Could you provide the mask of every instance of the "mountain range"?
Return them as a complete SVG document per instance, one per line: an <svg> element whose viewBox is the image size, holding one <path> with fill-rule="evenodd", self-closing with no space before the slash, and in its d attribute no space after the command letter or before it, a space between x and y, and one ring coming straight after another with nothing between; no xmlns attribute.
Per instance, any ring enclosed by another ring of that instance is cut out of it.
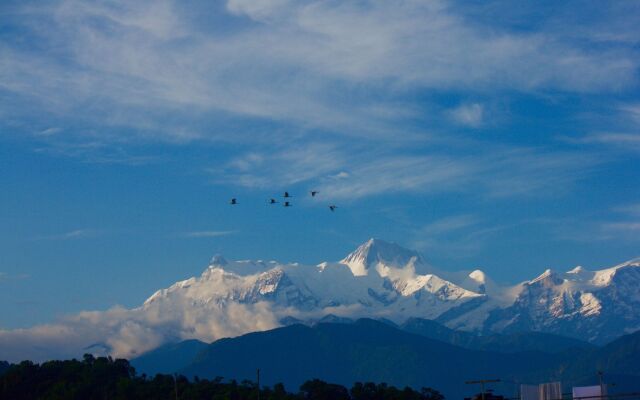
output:
<svg viewBox="0 0 640 400"><path fill-rule="evenodd" d="M285 264L274 261L227 261L221 256L215 256L200 277L193 277L156 292L146 300L140 310L145 313L180 312L214 318L230 314L226 310L235 307L251 307L252 312L261 314L257 322L236 323L238 334L294 323L314 323L330 315L334 318L385 318L396 324L405 324L413 318L433 320L453 330L472 333L472 337L501 333L536 332L557 334L601 345L640 328L640 258L609 268L591 272L579 266L565 272L547 270L533 279L513 285L500 285L480 270L453 272L439 271L428 264L419 253L378 239L370 239L338 263L323 262L317 265ZM193 331L193 338L202 339Z"/></svg>
<svg viewBox="0 0 640 400"><path fill-rule="evenodd" d="M415 333L434 321L440 327L429 334L450 329L456 339L452 344L484 350L505 350L505 340L519 334L553 334L601 345L640 328L640 258L592 272L578 266L566 272L547 270L537 277L515 284L499 284L481 270L451 272L435 269L417 252L377 239L371 239L338 262L325 262L315 265L256 260L227 261L221 256L215 256L200 276L192 277L157 291L138 307L126 308L117 306L105 311L86 311L63 317L51 323L22 329L0 330L0 358L15 362L25 359L37 361L78 357L87 352L115 357L134 358L164 345L192 339L210 343L220 339L296 324L312 325L321 322L348 322L362 318L380 320ZM543 346L563 346L555 342Z"/></svg>

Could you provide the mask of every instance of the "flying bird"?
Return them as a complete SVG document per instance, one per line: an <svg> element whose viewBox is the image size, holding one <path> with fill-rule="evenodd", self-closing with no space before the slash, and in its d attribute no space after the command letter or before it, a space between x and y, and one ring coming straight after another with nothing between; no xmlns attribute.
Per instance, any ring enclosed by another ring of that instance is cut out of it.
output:
<svg viewBox="0 0 640 400"><path fill-rule="evenodd" d="M319 191L311 191L310 193L312 197L316 197L314 196L319 193Z"/></svg>
<svg viewBox="0 0 640 400"><path fill-rule="evenodd" d="M293 196L290 196L288 192L284 192L284 193L283 197L285 198L289 198Z"/></svg>
<svg viewBox="0 0 640 400"><path fill-rule="evenodd" d="M284 202L284 207L290 207L293 205L289 202L288 201Z"/></svg>
<svg viewBox="0 0 640 400"><path fill-rule="evenodd" d="M236 205L238 204L236 198L232 198L230 201L231 206L232 205Z"/></svg>
<svg viewBox="0 0 640 400"><path fill-rule="evenodd" d="M329 207L330 211L334 212L337 207L336 205L330 205Z"/></svg>
<svg viewBox="0 0 640 400"><path fill-rule="evenodd" d="M269 204L274 204L278 202L275 200L275 199L271 198L269 202Z"/></svg>

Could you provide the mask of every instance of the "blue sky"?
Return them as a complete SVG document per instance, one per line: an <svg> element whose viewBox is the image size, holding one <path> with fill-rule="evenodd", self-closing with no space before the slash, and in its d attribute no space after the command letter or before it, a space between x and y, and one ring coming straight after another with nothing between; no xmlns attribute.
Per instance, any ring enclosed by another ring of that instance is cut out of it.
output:
<svg viewBox="0 0 640 400"><path fill-rule="evenodd" d="M0 12L0 329L28 326L81 310L105 309L117 304L135 307L158 288L199 273L216 252L235 259L254 258L311 263L339 259L369 237L379 237L421 251L430 262L443 269L482 268L497 281L514 282L532 278L548 267L566 270L578 264L595 269L640 256L640 179L639 2L457 2L220 1L54 1L2 1ZM271 207L265 202L286 190L294 193L293 208ZM316 199L305 195L311 188L321 191ZM240 204L232 209L226 202L236 196ZM337 212L329 213L327 204L338 204Z"/></svg>

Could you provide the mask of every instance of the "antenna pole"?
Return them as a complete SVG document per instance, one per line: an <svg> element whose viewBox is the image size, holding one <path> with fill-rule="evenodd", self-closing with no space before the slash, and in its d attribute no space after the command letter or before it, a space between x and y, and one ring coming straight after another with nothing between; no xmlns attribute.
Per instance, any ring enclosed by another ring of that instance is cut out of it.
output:
<svg viewBox="0 0 640 400"><path fill-rule="evenodd" d="M256 371L257 379L257 400L260 400L260 371L259 367Z"/></svg>
<svg viewBox="0 0 640 400"><path fill-rule="evenodd" d="M177 373L175 373L173 374L174 382L174 386L175 400L178 400L177 380Z"/></svg>
<svg viewBox="0 0 640 400"><path fill-rule="evenodd" d="M599 382L600 390L600 400L603 400L603 391L604 387L603 380L603 371L598 371Z"/></svg>
<svg viewBox="0 0 640 400"><path fill-rule="evenodd" d="M500 382L500 379L479 379L481 380L466 381L465 384L480 384L481 388L481 400L485 400L485 384L488 383Z"/></svg>

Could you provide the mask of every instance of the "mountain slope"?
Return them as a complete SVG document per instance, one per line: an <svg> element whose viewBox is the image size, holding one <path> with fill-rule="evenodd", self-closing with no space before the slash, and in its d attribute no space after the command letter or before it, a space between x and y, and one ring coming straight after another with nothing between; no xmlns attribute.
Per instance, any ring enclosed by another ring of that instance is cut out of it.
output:
<svg viewBox="0 0 640 400"><path fill-rule="evenodd" d="M140 373L144 373L150 376L160 373L166 374L170 374L182 369L189 365L194 359L198 353L207 348L208 344L197 340L187 340L177 343L172 343L164 345L152 351L131 360L131 365Z"/></svg>
<svg viewBox="0 0 640 400"><path fill-rule="evenodd" d="M592 349L596 347L583 341L572 338L538 332L521 332L509 334L492 334L484 336L479 336L469 332L453 330L435 321L418 318L410 318L400 326L402 330L458 346L476 350L484 350L508 353L531 351L537 351L549 353L556 353L574 349Z"/></svg>
<svg viewBox="0 0 640 400"><path fill-rule="evenodd" d="M170 370L204 378L224 377L238 380L254 380L256 368L260 368L262 381L268 384L282 382L293 391L304 381L315 378L347 385L357 381L375 381L416 387L431 386L440 390L450 398L458 398L473 392L477 389L463 385L464 381L481 377L501 378L504 382L492 386L499 392L508 394L517 392L517 382L537 383L560 380L567 391L573 385L587 385L598 384L597 370L605 371L605 382L615 382L616 386L610 392L637 392L640 376L640 333L627 335L603 347L588 346L583 348L569 347L564 350L557 348L555 352L525 351L504 353L491 350L472 350L406 332L383 321L362 319L350 324L340 323L321 323L314 326L296 325L219 340L205 347L182 369L177 366ZM564 339L551 335L534 335L536 345L542 345L545 339L551 339L551 347ZM510 343L514 340L507 335L495 335L494 341L506 340L496 347L512 350ZM564 344L575 343L570 338Z"/></svg>
<svg viewBox="0 0 640 400"><path fill-rule="evenodd" d="M402 331L382 322L365 319L351 324L319 324L313 327L294 325L265 332L252 333L235 338L216 341L199 353L194 362L181 372L191 376L209 377L222 376L237 379L254 379L256 367L261 369L261 378L266 383L284 382L287 387L295 388L307 379L316 378L347 385L357 381L374 381L403 386L407 385L415 387L431 386L441 390L451 398L471 393L476 389L463 386L463 381L483 376L498 376L503 377L526 373L532 369L548 369L560 360L556 356L533 352L513 354L470 350ZM522 363L522 355L526 354L527 363Z"/></svg>

